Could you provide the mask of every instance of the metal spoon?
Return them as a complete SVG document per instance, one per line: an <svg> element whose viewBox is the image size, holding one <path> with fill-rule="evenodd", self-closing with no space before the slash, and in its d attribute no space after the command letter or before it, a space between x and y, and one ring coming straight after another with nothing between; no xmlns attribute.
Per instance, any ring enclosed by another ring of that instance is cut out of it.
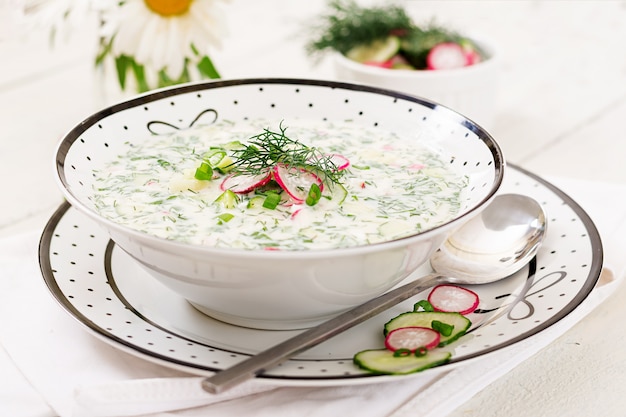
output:
<svg viewBox="0 0 626 417"><path fill-rule="evenodd" d="M401 286L283 342L253 356L235 365L202 380L202 388L211 393L219 393L256 376L290 358L370 318L436 284L446 282L473 284L489 283L509 276L523 267L534 257L544 237L547 225L545 213L540 205L532 198L515 194L505 194L496 197L482 212L459 228L431 258L431 266L437 272Z"/></svg>

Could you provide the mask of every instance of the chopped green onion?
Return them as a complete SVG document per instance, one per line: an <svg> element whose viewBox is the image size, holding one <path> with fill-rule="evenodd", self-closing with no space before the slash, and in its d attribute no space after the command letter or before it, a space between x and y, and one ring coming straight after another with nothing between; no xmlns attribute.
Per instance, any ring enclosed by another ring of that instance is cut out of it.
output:
<svg viewBox="0 0 626 417"><path fill-rule="evenodd" d="M209 164L213 167L217 166L222 159L226 156L226 151L222 149L217 148L213 148L208 151L203 155L203 159Z"/></svg>
<svg viewBox="0 0 626 417"><path fill-rule="evenodd" d="M393 354L394 357L405 357L411 355L411 350L405 348L401 348L394 351Z"/></svg>
<svg viewBox="0 0 626 417"><path fill-rule="evenodd" d="M162 159L158 159L157 162L161 167L166 168L170 166L171 164L167 161Z"/></svg>
<svg viewBox="0 0 626 417"><path fill-rule="evenodd" d="M194 177L199 180L211 180L213 176L213 170L209 164L205 162L202 162L200 166L196 170Z"/></svg>
<svg viewBox="0 0 626 417"><path fill-rule="evenodd" d="M314 183L312 183L310 188L306 200L306 204L310 206L313 206L318 203L322 195L321 190L318 184Z"/></svg>
<svg viewBox="0 0 626 417"><path fill-rule="evenodd" d="M235 166L235 164L233 160L227 155L225 155L219 162L215 167L215 169L219 172L223 174L225 174L232 170Z"/></svg>
<svg viewBox="0 0 626 417"><path fill-rule="evenodd" d="M223 213L217 216L218 222L220 224L226 223L227 222L231 220L234 216L233 214L229 213Z"/></svg>
<svg viewBox="0 0 626 417"><path fill-rule="evenodd" d="M268 192L266 197L263 203L263 207L270 209L275 209L280 201L281 198L280 195L272 192Z"/></svg>
<svg viewBox="0 0 626 417"><path fill-rule="evenodd" d="M221 204L226 208L234 208L239 201L239 198L233 191L229 190L225 190L215 201L215 202Z"/></svg>
<svg viewBox="0 0 626 417"><path fill-rule="evenodd" d="M434 309L430 302L426 300L421 300L414 304L414 311L420 311L420 309L427 312L432 312L435 310Z"/></svg>
<svg viewBox="0 0 626 417"><path fill-rule="evenodd" d="M227 150L244 149L245 147L245 145L239 141L235 140L237 141L232 141L222 145L222 148Z"/></svg>
<svg viewBox="0 0 626 417"><path fill-rule="evenodd" d="M426 355L427 353L427 349L423 346L416 349L414 355L417 357L421 357Z"/></svg>
<svg viewBox="0 0 626 417"><path fill-rule="evenodd" d="M438 332L442 335L445 336L449 336L451 335L454 328L454 325L447 324L437 320L432 320L431 325L432 329Z"/></svg>
<svg viewBox="0 0 626 417"><path fill-rule="evenodd" d="M353 168L361 170L369 170L370 168L369 166L359 165L352 165Z"/></svg>

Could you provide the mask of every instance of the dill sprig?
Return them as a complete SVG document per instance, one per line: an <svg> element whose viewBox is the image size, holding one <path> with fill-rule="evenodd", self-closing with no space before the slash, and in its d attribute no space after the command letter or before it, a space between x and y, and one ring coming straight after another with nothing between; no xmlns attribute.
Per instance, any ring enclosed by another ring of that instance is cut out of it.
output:
<svg viewBox="0 0 626 417"><path fill-rule="evenodd" d="M331 157L325 154L316 148L305 145L295 139L289 138L285 133L287 129L280 123L278 133L264 127L263 132L249 138L248 143L241 149L236 149L232 154L236 171L243 174L255 175L263 172L279 163L312 171L319 175L324 182L339 183L342 172L338 170Z"/></svg>
<svg viewBox="0 0 626 417"><path fill-rule="evenodd" d="M322 15L314 28L319 37L308 44L307 49L310 53L314 53L330 49L346 54L350 50L356 46L370 44L375 41L383 39L392 34L401 35L412 31L415 27L411 19L400 6L394 5L366 8L360 6L352 0L330 0L328 6L331 10L328 14Z"/></svg>

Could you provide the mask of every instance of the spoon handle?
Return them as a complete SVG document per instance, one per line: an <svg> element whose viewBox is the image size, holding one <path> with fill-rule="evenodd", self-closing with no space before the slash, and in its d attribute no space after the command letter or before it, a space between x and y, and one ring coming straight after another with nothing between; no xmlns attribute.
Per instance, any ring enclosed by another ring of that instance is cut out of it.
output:
<svg viewBox="0 0 626 417"><path fill-rule="evenodd" d="M439 274L432 274L408 283L360 305L316 326L306 330L291 338L251 357L231 367L218 372L214 375L202 380L202 388L211 393L219 393L256 376L292 357L378 314L432 286L434 281L441 277Z"/></svg>

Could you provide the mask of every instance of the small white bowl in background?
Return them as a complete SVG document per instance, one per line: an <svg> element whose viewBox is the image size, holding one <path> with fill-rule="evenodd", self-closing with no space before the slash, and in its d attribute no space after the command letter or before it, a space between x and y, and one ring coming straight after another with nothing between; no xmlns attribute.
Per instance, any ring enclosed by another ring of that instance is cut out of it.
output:
<svg viewBox="0 0 626 417"><path fill-rule="evenodd" d="M475 41L485 55L484 59L476 64L456 69L436 70L417 70L389 69L363 64L349 59L338 53L333 56L333 62L337 80L375 86L421 97L446 106L462 114L487 129L491 128L494 122L497 87L498 66L496 53L493 47L482 41Z"/></svg>

